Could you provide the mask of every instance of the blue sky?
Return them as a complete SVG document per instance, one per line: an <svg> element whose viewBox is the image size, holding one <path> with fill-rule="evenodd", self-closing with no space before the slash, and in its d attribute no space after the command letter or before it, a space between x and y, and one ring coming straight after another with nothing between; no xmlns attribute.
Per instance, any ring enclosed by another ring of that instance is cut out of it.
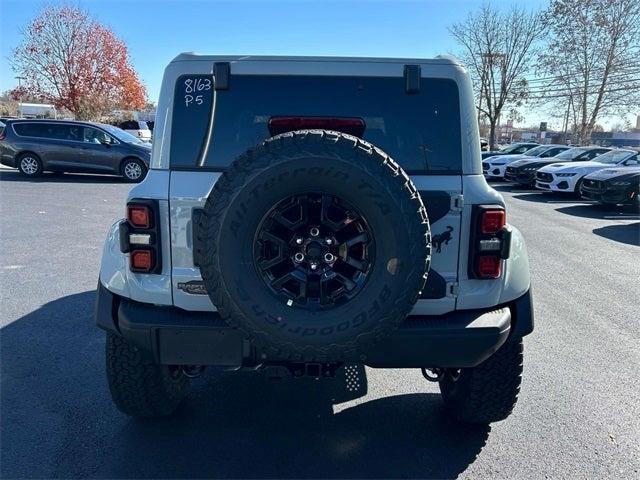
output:
<svg viewBox="0 0 640 480"><path fill-rule="evenodd" d="M128 45L132 61L147 89L151 100L157 101L163 69L170 60L180 52L191 51L220 54L263 54L422 57L431 57L441 53L455 53L457 48L446 28L481 5L481 0L366 1L362 0L346 1L261 1L239 0L233 1L121 0L71 0L90 12L95 18L111 27ZM0 0L0 92L17 84L7 59L21 38L20 31L48 2L36 0ZM543 0L529 0L525 2L529 8L539 8L547 3ZM493 0L494 6L507 7L517 0ZM531 115L527 115L527 121L539 121Z"/></svg>

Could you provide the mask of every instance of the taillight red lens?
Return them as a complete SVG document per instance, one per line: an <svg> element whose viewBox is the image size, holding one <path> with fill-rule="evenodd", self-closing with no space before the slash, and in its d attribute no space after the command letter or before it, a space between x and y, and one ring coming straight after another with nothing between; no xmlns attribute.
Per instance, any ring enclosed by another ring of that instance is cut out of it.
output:
<svg viewBox="0 0 640 480"><path fill-rule="evenodd" d="M501 260L498 256L488 255L482 255L478 257L477 264L477 271L478 275L482 278L488 279L493 278L499 278L501 274Z"/></svg>
<svg viewBox="0 0 640 480"><path fill-rule="evenodd" d="M129 205L127 208L127 216L129 221L134 227L147 229L152 226L152 219L150 210L148 207L144 206Z"/></svg>
<svg viewBox="0 0 640 480"><path fill-rule="evenodd" d="M141 272L148 272L152 270L154 266L154 262L153 253L151 250L133 250L130 255L130 264L131 270Z"/></svg>
<svg viewBox="0 0 640 480"><path fill-rule="evenodd" d="M280 117L271 117L268 123L269 132L272 135L293 131L307 129L321 129L338 131L360 137L363 135L366 126L364 120L360 118L340 117L305 117L284 116Z"/></svg>
<svg viewBox="0 0 640 480"><path fill-rule="evenodd" d="M481 222L481 234L491 234L499 232L506 224L506 218L504 210L487 210L482 213Z"/></svg>

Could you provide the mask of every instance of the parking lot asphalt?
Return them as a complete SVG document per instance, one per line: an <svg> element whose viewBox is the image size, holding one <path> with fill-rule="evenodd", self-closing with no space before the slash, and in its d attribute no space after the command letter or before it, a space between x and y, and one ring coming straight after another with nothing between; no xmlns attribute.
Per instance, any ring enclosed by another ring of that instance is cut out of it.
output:
<svg viewBox="0 0 640 480"><path fill-rule="evenodd" d="M418 370L367 370L369 391L365 397L332 406L323 383L304 380L269 381L257 375L208 372L194 383L189 399L174 418L139 422L121 415L110 402L104 371L104 334L94 327L92 312L102 244L110 223L123 215L128 185L114 178L80 175L51 175L29 182L12 171L0 171L0 311L1 398L0 478L84 477L101 478L201 477L248 478L282 477L371 478L638 478L640 466L640 261L640 218L564 197L495 185L506 197L509 222L521 229L527 240L532 271L536 318L536 332L525 340L525 371L520 399L512 416L488 429L456 425L443 410L436 385L425 382Z"/></svg>

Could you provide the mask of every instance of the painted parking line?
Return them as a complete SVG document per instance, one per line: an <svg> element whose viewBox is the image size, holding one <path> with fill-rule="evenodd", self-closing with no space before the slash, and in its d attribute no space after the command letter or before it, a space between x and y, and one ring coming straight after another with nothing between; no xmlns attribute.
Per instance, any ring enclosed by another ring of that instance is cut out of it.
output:
<svg viewBox="0 0 640 480"><path fill-rule="evenodd" d="M577 200L547 200L546 204L547 203L566 204L578 204L593 205L599 203L595 201Z"/></svg>

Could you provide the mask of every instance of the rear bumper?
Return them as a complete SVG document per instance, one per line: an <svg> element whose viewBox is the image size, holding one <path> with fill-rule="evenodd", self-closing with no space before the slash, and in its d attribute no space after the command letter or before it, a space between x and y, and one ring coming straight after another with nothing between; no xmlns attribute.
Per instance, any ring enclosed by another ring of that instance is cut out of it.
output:
<svg viewBox="0 0 640 480"><path fill-rule="evenodd" d="M0 158L0 164L4 165L9 167L16 168L15 162L15 158L12 156L6 155L2 155Z"/></svg>
<svg viewBox="0 0 640 480"><path fill-rule="evenodd" d="M96 323L100 328L118 333L140 349L150 359L159 364L196 365L214 365L232 367L255 365L259 363L251 344L239 330L229 327L215 312L190 312L174 307L149 305L118 297L99 283L96 304ZM458 311L439 316L408 317L402 326L370 350L361 362L371 367L386 368L447 367L472 367L485 360L510 338L519 338L533 332L533 314L531 294L527 293L513 302L495 309Z"/></svg>

